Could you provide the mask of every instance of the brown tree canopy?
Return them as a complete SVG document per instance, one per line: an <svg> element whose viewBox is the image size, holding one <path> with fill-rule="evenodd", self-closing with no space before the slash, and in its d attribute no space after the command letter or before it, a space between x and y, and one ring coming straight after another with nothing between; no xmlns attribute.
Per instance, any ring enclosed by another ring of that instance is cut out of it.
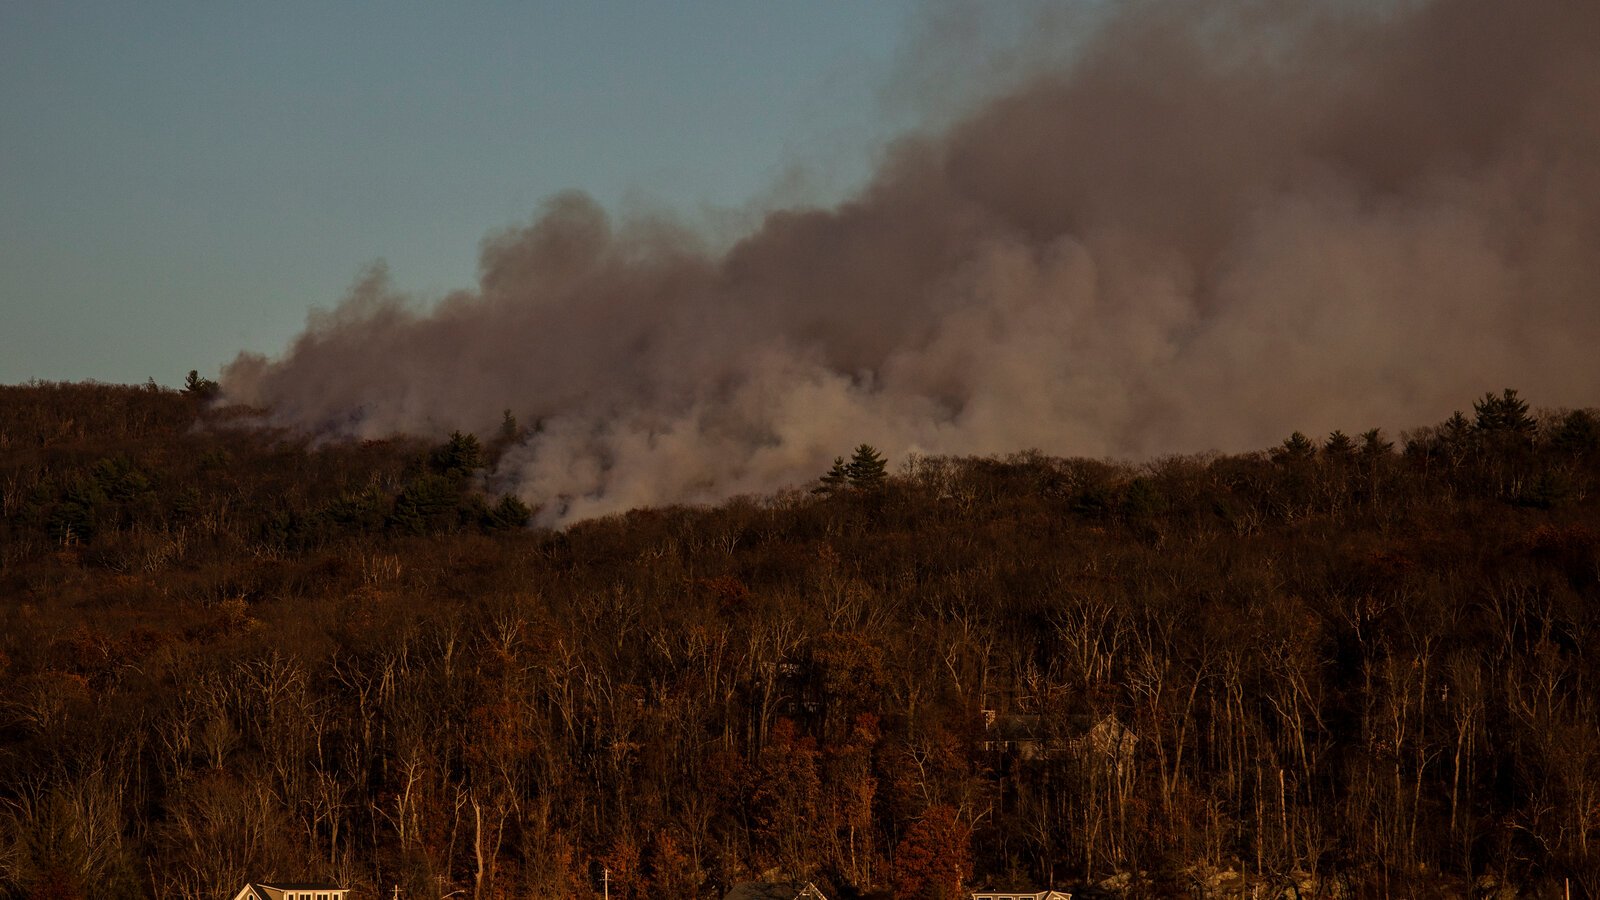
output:
<svg viewBox="0 0 1600 900"><path fill-rule="evenodd" d="M475 472L497 452L468 435L321 445L252 426L193 391L45 384L0 388L0 896L217 898L249 879L332 879L360 896L594 896L713 897L746 880L814 881L830 896L952 897L971 888L1113 890L1137 897L1294 888L1365 895L1458 895L1490 883L1600 895L1600 502L1600 429L1592 411L1539 411L1511 392L1488 395L1466 414L1393 439L1354 421L1358 441L1291 439L1273 452L1122 463L1044 457L912 458L872 491L792 492L704 508L647 508L554 531L533 528Z"/></svg>

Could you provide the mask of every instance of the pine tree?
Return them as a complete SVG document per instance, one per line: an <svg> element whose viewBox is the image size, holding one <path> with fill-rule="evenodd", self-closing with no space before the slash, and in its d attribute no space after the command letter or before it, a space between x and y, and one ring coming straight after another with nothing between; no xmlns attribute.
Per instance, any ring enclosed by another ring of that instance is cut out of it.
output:
<svg viewBox="0 0 1600 900"><path fill-rule="evenodd" d="M1350 458L1354 455L1355 447L1354 441L1340 430L1334 430L1328 437L1322 449L1323 454L1329 459L1340 460L1345 460Z"/></svg>
<svg viewBox="0 0 1600 900"><path fill-rule="evenodd" d="M430 473L423 473L410 482L395 498L387 523L390 528L400 533L416 535L434 534L452 530L459 517L460 494L457 486L448 476Z"/></svg>
<svg viewBox="0 0 1600 900"><path fill-rule="evenodd" d="M1600 449L1600 421L1591 413L1585 410L1575 410L1564 416L1556 426L1550 437L1550 446L1559 453L1574 457L1585 457Z"/></svg>
<svg viewBox="0 0 1600 900"><path fill-rule="evenodd" d="M1374 428L1362 433L1361 455L1369 459L1386 456L1394 449L1394 443L1384 438L1380 429Z"/></svg>
<svg viewBox="0 0 1600 900"><path fill-rule="evenodd" d="M850 471L842 456L836 457L830 471L821 477L819 486L813 489L814 493L830 495L844 489L850 483Z"/></svg>
<svg viewBox="0 0 1600 900"><path fill-rule="evenodd" d="M513 529L525 527L532 516L532 510L516 496L508 494L503 496L495 506L486 510L483 520L484 527L488 529Z"/></svg>
<svg viewBox="0 0 1600 900"><path fill-rule="evenodd" d="M446 443L435 448L430 455L429 464L434 471L450 477L465 477L475 469L485 466L480 443L474 434L455 431Z"/></svg>
<svg viewBox="0 0 1600 900"><path fill-rule="evenodd" d="M1276 461L1287 464L1308 461L1315 456L1316 446L1303 432L1295 431L1276 448L1272 448L1271 455Z"/></svg>
<svg viewBox="0 0 1600 900"><path fill-rule="evenodd" d="M861 490L872 490L881 487L886 479L886 461L873 446L863 443L857 447L847 468L847 475L851 486Z"/></svg>
<svg viewBox="0 0 1600 900"><path fill-rule="evenodd" d="M1474 403L1476 429L1486 435L1509 438L1514 441L1521 439L1530 439L1537 430L1536 423L1530 415L1527 402L1520 399L1515 390L1507 388L1499 398L1487 392L1483 399Z"/></svg>
<svg viewBox="0 0 1600 900"><path fill-rule="evenodd" d="M219 392L219 386L216 381L199 376L198 371L191 369L185 379L183 392L187 395L203 400L209 400Z"/></svg>

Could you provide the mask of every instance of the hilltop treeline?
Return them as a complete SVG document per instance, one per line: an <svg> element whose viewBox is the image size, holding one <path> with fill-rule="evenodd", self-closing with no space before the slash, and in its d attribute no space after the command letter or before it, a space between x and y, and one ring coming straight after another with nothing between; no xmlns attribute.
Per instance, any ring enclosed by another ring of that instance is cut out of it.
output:
<svg viewBox="0 0 1600 900"><path fill-rule="evenodd" d="M649 509L552 531L524 527L532 510L486 490L483 470L518 432L509 415L502 435L322 445L250 425L249 411L206 411L208 391L39 384L0 388L0 890L11 897L225 898L247 880L337 878L367 897L582 897L702 897L752 877L809 877L832 896L946 897L962 886L1062 886L1158 897L1283 888L1349 895L1456 895L1497 885L1600 895L1600 426L1588 411L1535 413L1513 392L1485 396L1449 421L1408 434L1293 435L1268 452L1126 464L1044 457L892 459L888 478L843 468L820 487L702 509Z"/></svg>

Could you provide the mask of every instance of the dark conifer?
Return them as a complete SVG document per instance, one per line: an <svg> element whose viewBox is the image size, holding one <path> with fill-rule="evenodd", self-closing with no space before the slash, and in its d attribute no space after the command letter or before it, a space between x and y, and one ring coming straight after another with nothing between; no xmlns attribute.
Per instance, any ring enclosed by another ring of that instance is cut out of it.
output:
<svg viewBox="0 0 1600 900"><path fill-rule="evenodd" d="M871 490L882 486L886 478L886 461L872 445L863 443L857 447L847 468L847 474L851 486L864 490Z"/></svg>
<svg viewBox="0 0 1600 900"><path fill-rule="evenodd" d="M1593 414L1586 410L1576 410L1567 414L1560 419L1550 436L1550 446L1560 453L1574 457L1585 457L1600 449L1600 423Z"/></svg>
<svg viewBox="0 0 1600 900"><path fill-rule="evenodd" d="M1316 448L1313 442L1302 432L1295 431L1276 448L1271 451L1273 458L1277 461L1283 463L1293 463L1306 461L1311 459L1315 456Z"/></svg>
<svg viewBox="0 0 1600 900"><path fill-rule="evenodd" d="M821 494L833 494L847 487L850 481L850 471L842 456L836 457L830 470L820 479L820 483L812 492Z"/></svg>
<svg viewBox="0 0 1600 900"><path fill-rule="evenodd" d="M1334 430L1328 437L1323 448L1323 453L1327 458L1335 460L1345 460L1351 458L1355 452L1355 445L1352 439L1339 430Z"/></svg>
<svg viewBox="0 0 1600 900"><path fill-rule="evenodd" d="M1394 443L1384 438L1380 429L1374 428L1362 433L1361 455L1368 459L1386 456L1393 451Z"/></svg>
<svg viewBox="0 0 1600 900"><path fill-rule="evenodd" d="M1537 427L1530 414L1527 402L1520 399L1515 390L1507 388L1499 398L1487 392L1482 399L1474 403L1476 429L1483 434L1515 440L1532 438Z"/></svg>
<svg viewBox="0 0 1600 900"><path fill-rule="evenodd" d="M216 381L199 376L198 371L191 369L185 379L183 391L186 395L203 400L208 400L214 397L219 391L219 386Z"/></svg>
<svg viewBox="0 0 1600 900"><path fill-rule="evenodd" d="M447 442L435 448L430 455L429 465L437 473L451 477L464 477L474 470L485 465L480 444L475 435L458 431L452 433Z"/></svg>

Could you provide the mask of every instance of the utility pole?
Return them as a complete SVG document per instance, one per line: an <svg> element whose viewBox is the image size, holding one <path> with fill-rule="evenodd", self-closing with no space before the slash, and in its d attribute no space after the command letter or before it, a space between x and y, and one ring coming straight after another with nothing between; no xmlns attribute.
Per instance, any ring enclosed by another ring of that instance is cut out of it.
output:
<svg viewBox="0 0 1600 900"><path fill-rule="evenodd" d="M603 868L603 888L604 900L609 900L609 869L604 867Z"/></svg>

